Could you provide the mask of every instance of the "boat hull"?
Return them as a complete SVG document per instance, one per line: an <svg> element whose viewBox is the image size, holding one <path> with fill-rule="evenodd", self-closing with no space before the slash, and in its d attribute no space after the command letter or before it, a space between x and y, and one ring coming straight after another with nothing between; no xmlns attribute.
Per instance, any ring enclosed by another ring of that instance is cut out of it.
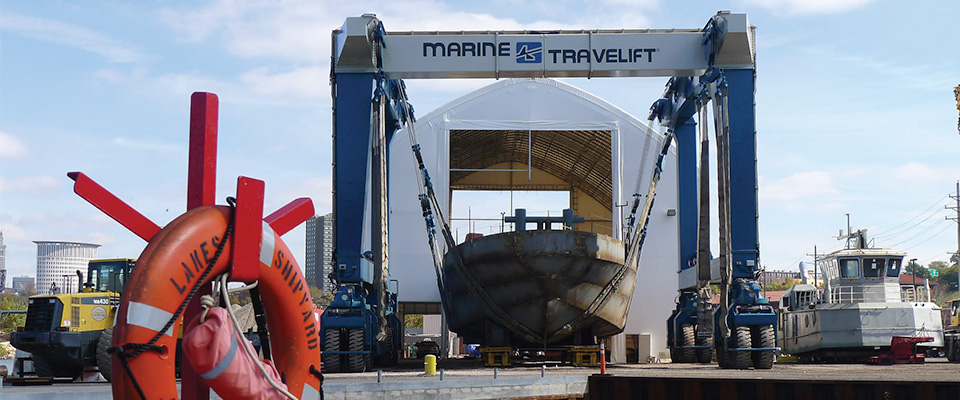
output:
<svg viewBox="0 0 960 400"><path fill-rule="evenodd" d="M934 337L934 341L921 344L920 346L943 347L943 332L939 309L932 303L891 302L887 303L868 303L835 303L819 304L811 309L782 312L778 340L784 353L797 355L814 354L821 356L868 356L888 352L893 336L925 336Z"/></svg>
<svg viewBox="0 0 960 400"><path fill-rule="evenodd" d="M444 256L444 306L450 329L468 340L490 345L538 345L581 344L584 336L608 337L623 331L636 281L637 266L624 266L624 247L623 242L608 236L578 230L509 232L477 238L459 245ZM537 335L537 340L521 335L491 317L491 313L508 317ZM484 307L484 301L469 289L465 272L496 307ZM462 268L457 267L454 250L462 259ZM605 297L601 293L609 284L613 287ZM497 336L496 331L506 332Z"/></svg>

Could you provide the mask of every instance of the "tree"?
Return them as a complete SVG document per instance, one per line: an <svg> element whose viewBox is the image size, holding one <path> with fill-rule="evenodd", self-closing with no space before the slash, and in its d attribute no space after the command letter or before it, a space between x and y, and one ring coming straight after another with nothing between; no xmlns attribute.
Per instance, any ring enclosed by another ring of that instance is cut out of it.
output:
<svg viewBox="0 0 960 400"><path fill-rule="evenodd" d="M310 293L313 300L314 306L318 308L326 308L332 301L335 293L325 292L321 288L314 286L309 286Z"/></svg>
<svg viewBox="0 0 960 400"><path fill-rule="evenodd" d="M404 328L423 328L423 315L415 315L409 314L404 316Z"/></svg>
<svg viewBox="0 0 960 400"><path fill-rule="evenodd" d="M952 292L957 290L958 281L957 276L957 265L955 264L951 266L939 268L939 274L936 280L940 285L944 287L947 292Z"/></svg>
<svg viewBox="0 0 960 400"><path fill-rule="evenodd" d="M23 286L23 290L21 294L22 296L29 297L37 294L35 282L28 282Z"/></svg>
<svg viewBox="0 0 960 400"><path fill-rule="evenodd" d="M904 271L904 274L911 277L915 277L918 279L925 278L929 278L929 270L920 264L915 261L911 261L907 265Z"/></svg>
<svg viewBox="0 0 960 400"><path fill-rule="evenodd" d="M250 291L246 290L232 293L230 293L229 296L231 304L235 304L238 305L243 306L252 302L251 296L250 295Z"/></svg>
<svg viewBox="0 0 960 400"><path fill-rule="evenodd" d="M0 310L6 311L15 310L27 310L27 302L26 298L12 294L0 294ZM5 314L0 321L0 331L7 332L15 331L17 327L24 326L26 317L25 314Z"/></svg>
<svg viewBox="0 0 960 400"><path fill-rule="evenodd" d="M773 291L786 290L802 281L798 279L788 278L781 282L768 282L763 285L766 290ZM718 290L713 293L719 293L719 290ZM811 285L814 282L810 282Z"/></svg>
<svg viewBox="0 0 960 400"><path fill-rule="evenodd" d="M939 270L947 268L950 266L944 261L933 261L928 264L928 268L931 269L937 269Z"/></svg>

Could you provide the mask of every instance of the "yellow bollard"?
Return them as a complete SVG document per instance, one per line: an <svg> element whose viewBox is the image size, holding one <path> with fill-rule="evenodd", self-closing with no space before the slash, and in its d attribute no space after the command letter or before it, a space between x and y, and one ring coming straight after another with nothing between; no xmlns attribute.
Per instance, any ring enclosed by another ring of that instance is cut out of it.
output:
<svg viewBox="0 0 960 400"><path fill-rule="evenodd" d="M436 355L429 354L425 356L424 370L426 375L436 375Z"/></svg>

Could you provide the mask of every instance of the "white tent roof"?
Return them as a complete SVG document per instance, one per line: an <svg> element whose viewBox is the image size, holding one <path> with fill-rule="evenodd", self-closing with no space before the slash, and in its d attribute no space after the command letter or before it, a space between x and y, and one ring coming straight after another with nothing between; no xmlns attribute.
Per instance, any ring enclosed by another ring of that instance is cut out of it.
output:
<svg viewBox="0 0 960 400"><path fill-rule="evenodd" d="M645 193L664 137L630 114L600 98L568 84L553 79L506 79L462 96L418 119L415 127L426 166L429 171L441 204L449 204L450 166L450 130L610 130L612 197L610 206L613 211L615 223L610 234L620 238L624 209L616 206L632 202L634 193ZM390 231L390 268L392 277L400 281L400 301L440 301L418 199L418 187L408 133L400 130L391 143L390 188L391 214ZM666 209L676 209L676 151L671 148L660 185L641 262L640 282L651 282L650 277L657 280L656 290L647 284L638 284L634 302L642 301L649 304L633 307L628 322L628 333L634 315L650 312L650 302L658 303L655 327L644 322L644 332L662 330L675 298L677 259L677 217L667 216ZM449 209L443 209L444 215L449 216ZM411 93L414 104L417 93Z"/></svg>

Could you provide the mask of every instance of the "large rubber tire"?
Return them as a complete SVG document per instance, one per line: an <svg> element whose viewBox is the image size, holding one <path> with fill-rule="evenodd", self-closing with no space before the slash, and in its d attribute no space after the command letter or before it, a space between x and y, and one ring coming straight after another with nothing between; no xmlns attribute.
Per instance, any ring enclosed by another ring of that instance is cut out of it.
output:
<svg viewBox="0 0 960 400"><path fill-rule="evenodd" d="M38 376L44 378L68 378L75 380L81 376L83 371L83 367L65 366L57 366L53 364L45 358L41 357L33 356L33 361L34 369Z"/></svg>
<svg viewBox="0 0 960 400"><path fill-rule="evenodd" d="M55 374L53 369L49 362L44 358L36 356L32 357L33 366L34 370L38 377L42 378L55 377Z"/></svg>
<svg viewBox="0 0 960 400"><path fill-rule="evenodd" d="M946 356L949 362L954 363L960 362L960 340L956 337L951 336L947 338L946 349Z"/></svg>
<svg viewBox="0 0 960 400"><path fill-rule="evenodd" d="M731 363L731 367L735 369L747 369L750 367L752 359L750 351L736 351L730 353ZM748 349L752 347L751 331L749 326L737 326L734 332L737 348L744 348Z"/></svg>
<svg viewBox="0 0 960 400"><path fill-rule="evenodd" d="M384 354L379 357L379 366L392 366L396 364L398 360L397 350L394 346L393 336L392 331L384 341L383 346L385 350Z"/></svg>
<svg viewBox="0 0 960 400"><path fill-rule="evenodd" d="M774 328L772 325L764 325L762 326L755 326L751 328L752 344L753 348L772 348L776 346ZM775 350L767 351L755 351L751 352L753 365L755 369L772 369L775 359Z"/></svg>
<svg viewBox="0 0 960 400"><path fill-rule="evenodd" d="M696 339L696 346L706 346L708 347L696 349L696 361L699 363L711 363L713 356L714 352L713 345L713 336L700 338L699 335Z"/></svg>
<svg viewBox="0 0 960 400"><path fill-rule="evenodd" d="M108 351L111 346L112 335L114 328L110 327L102 332L101 333L97 343L96 354L96 360L98 368L102 376L107 382L111 382L111 356Z"/></svg>
<svg viewBox="0 0 960 400"><path fill-rule="evenodd" d="M722 345L716 345L716 359L717 357L719 367L723 369L727 369L732 368L732 363L730 355L731 352L723 350Z"/></svg>
<svg viewBox="0 0 960 400"><path fill-rule="evenodd" d="M325 329L324 334L325 344L324 342L322 357L322 372L327 373L335 373L342 372L342 367L343 355L337 354L325 354L329 351L341 351L341 337L340 329Z"/></svg>
<svg viewBox="0 0 960 400"><path fill-rule="evenodd" d="M695 333L695 327L691 324L680 324L680 337L682 346L693 346L696 344ZM692 363L696 362L696 349L690 348L682 348L677 351L681 363Z"/></svg>
<svg viewBox="0 0 960 400"><path fill-rule="evenodd" d="M355 354L347 354L347 366L348 372L364 372L370 369L371 363L370 353L359 353ZM364 345L364 331L361 327L357 329L350 329L348 332L348 341L349 351L356 352L361 352L365 350Z"/></svg>

